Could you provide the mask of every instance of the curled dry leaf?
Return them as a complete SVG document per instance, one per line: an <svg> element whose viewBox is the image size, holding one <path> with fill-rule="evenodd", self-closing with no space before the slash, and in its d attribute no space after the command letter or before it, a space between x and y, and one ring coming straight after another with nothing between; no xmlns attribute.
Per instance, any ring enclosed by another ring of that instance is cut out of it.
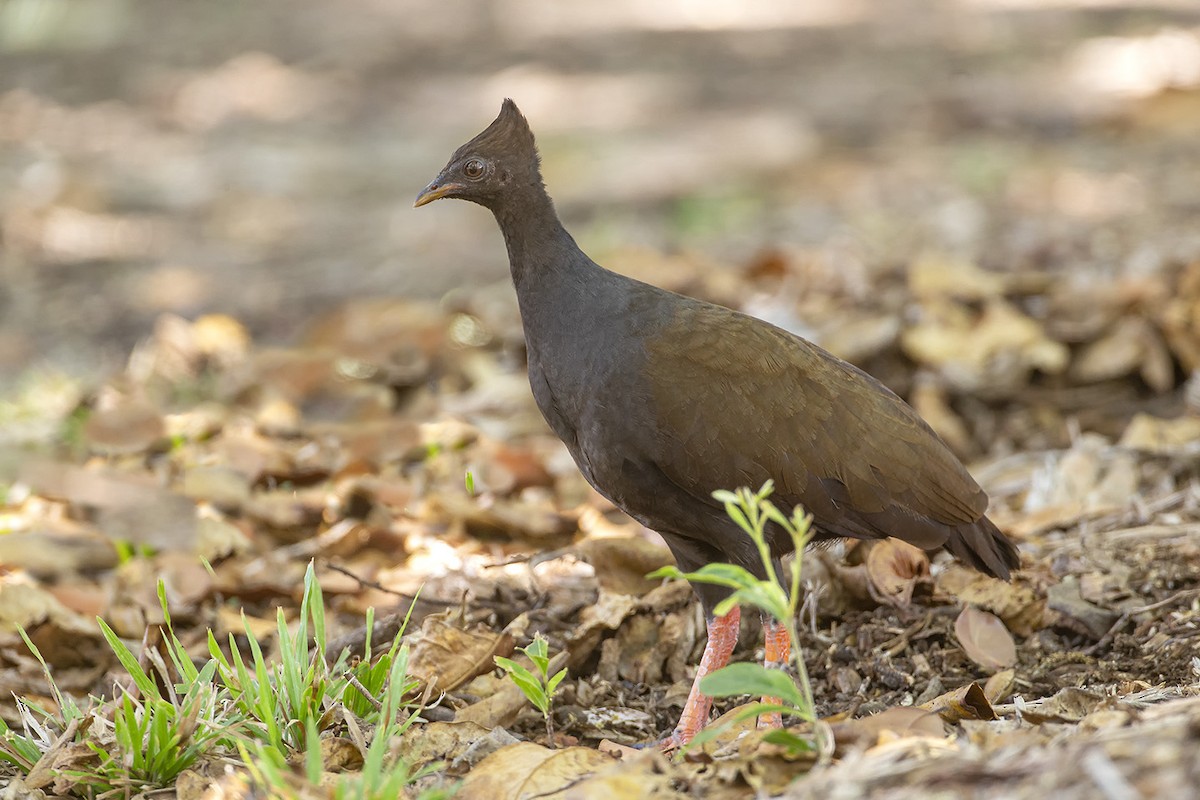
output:
<svg viewBox="0 0 1200 800"><path fill-rule="evenodd" d="M90 570L107 569L117 566L119 558L112 541L107 537L94 530L67 519L46 518L35 522L28 530L0 534L0 563L8 567L20 567L37 576L69 576Z"/></svg>
<svg viewBox="0 0 1200 800"><path fill-rule="evenodd" d="M447 317L437 303L399 298L378 298L352 301L316 320L309 328L304 340L311 346L333 352L342 359L352 359L362 363L355 369L368 370L389 385L400 386L413 385L426 378L439 351L443 351L447 336Z"/></svg>
<svg viewBox="0 0 1200 800"><path fill-rule="evenodd" d="M1200 261L1194 261L1183 269L1172 296L1163 308L1158 321L1172 350L1188 373L1200 369Z"/></svg>
<svg viewBox="0 0 1200 800"><path fill-rule="evenodd" d="M894 346L901 332L901 322L898 316L893 314L855 315L847 310L830 320L830 324L821 330L818 339L821 346L837 356L853 363L862 363Z"/></svg>
<svg viewBox="0 0 1200 800"><path fill-rule="evenodd" d="M961 455L971 453L975 447L970 433L964 421L951 407L945 390L938 381L932 379L926 374L917 375L908 400L920 415L956 453Z"/></svg>
<svg viewBox="0 0 1200 800"><path fill-rule="evenodd" d="M320 741L321 762L323 770L328 773L339 773L361 769L363 762L363 754L348 737L322 737Z"/></svg>
<svg viewBox="0 0 1200 800"><path fill-rule="evenodd" d="M975 681L946 693L920 706L925 709L939 715L944 721L952 723L966 719L985 720L995 720L997 716L991 705L984 689Z"/></svg>
<svg viewBox="0 0 1200 800"><path fill-rule="evenodd" d="M866 559L866 567L872 593L880 602L904 608L910 604L916 584L929 577L929 558L922 549L897 539L885 539L872 543Z"/></svg>
<svg viewBox="0 0 1200 800"><path fill-rule="evenodd" d="M799 750L765 741L764 737L771 736L774 731L764 728L750 728L736 741L737 755L730 761L738 766L738 775L760 796L780 797L792 783L816 764L819 757L817 750Z"/></svg>
<svg viewBox="0 0 1200 800"><path fill-rule="evenodd" d="M245 474L231 468L217 465L188 466L184 471L180 489L181 493L190 498L209 502L218 507L229 509L239 509L250 497L250 486Z"/></svg>
<svg viewBox="0 0 1200 800"><path fill-rule="evenodd" d="M535 539L562 536L572 533L577 527L575 516L559 511L549 498L525 497L497 498L485 506L460 491L430 493L419 507L419 517L428 524L449 526L461 522L470 534L479 538L508 537L522 537Z"/></svg>
<svg viewBox="0 0 1200 800"><path fill-rule="evenodd" d="M1000 619L994 615L967 604L956 620L955 632L964 651L971 660L985 669L996 670L1011 667L1016 663L1016 648L1011 635Z"/></svg>
<svg viewBox="0 0 1200 800"><path fill-rule="evenodd" d="M619 629L624 621L635 609L637 602L635 598L626 594L601 591L596 602L587 605L580 610L579 618L569 638L571 650L579 656L585 658L589 656L607 633Z"/></svg>
<svg viewBox="0 0 1200 800"><path fill-rule="evenodd" d="M443 614L428 616L411 642L410 673L437 692L449 691L477 676L494 669L493 655L507 656L512 653L514 644L511 635L506 632L498 632L481 625L468 629Z"/></svg>
<svg viewBox="0 0 1200 800"><path fill-rule="evenodd" d="M984 695L990 703L995 704L1009 697L1015 685L1015 672L1012 668L995 673L989 677L983 688Z"/></svg>

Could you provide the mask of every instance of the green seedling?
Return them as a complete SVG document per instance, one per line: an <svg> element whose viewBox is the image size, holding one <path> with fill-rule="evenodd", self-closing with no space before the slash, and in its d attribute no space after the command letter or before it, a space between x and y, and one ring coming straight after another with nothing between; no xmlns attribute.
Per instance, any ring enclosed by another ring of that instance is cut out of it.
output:
<svg viewBox="0 0 1200 800"><path fill-rule="evenodd" d="M546 726L547 740L550 747L554 747L553 720L551 712L553 697L557 688L568 672L564 667L553 676L549 675L549 661L547 641L538 633L528 647L520 648L534 665L536 673L510 659L498 656L494 657L495 663L505 671L534 707L542 713Z"/></svg>
<svg viewBox="0 0 1200 800"><path fill-rule="evenodd" d="M277 632L279 660L264 658L264 648L248 625L244 631L250 654L245 657L231 638L227 656L209 631L209 659L194 659L173 630L164 583L157 586L164 621L159 645L136 653L105 621L97 620L102 634L129 678L113 700L90 696L84 705L59 690L41 653L24 631L19 632L41 666L52 691L53 711L17 698L18 725L0 722L0 760L25 773L46 767L40 763L48 753L70 742L81 755L62 767L50 766L53 776L69 780L75 793L84 797L138 796L169 788L179 774L200 760L241 755L250 774L261 777L268 796L282 798L312 797L321 773L321 736L340 719L365 756L363 772L342 776L330 797L373 800L411 795L411 783L441 767L437 764L416 770L394 754L394 740L417 721L420 707L411 703L418 683L408 675L408 649L401 644L403 625L386 652L374 659L369 636L361 659L351 666L348 648L330 663L326 659L326 635L321 590L311 563L306 573L300 618L288 625L281 610ZM294 755L303 757L304 776L289 766ZM443 788L420 794L421 799L446 796ZM366 620L370 631L375 617L369 609Z"/></svg>
<svg viewBox="0 0 1200 800"><path fill-rule="evenodd" d="M683 573L675 566L665 567L650 574L651 578L682 578L690 581L724 586L734 591L713 610L718 615L725 615L735 606L749 605L769 615L786 627L792 644L789 660L797 675L796 682L786 672L751 663L740 663L727 666L705 677L700 684L701 691L713 697L727 697L751 694L780 698L780 703L752 703L732 718L727 725L703 730L688 746L695 746L718 736L728 727L750 717L776 712L810 722L816 721L811 687L798 642L798 633L795 621L801 596L801 570L803 549L810 537L812 518L797 506L789 518L766 498L773 492L773 482L767 481L757 493L743 487L735 492L717 490L712 496L724 505L726 513L754 542L765 571L766 579L759 579L743 567L727 563L711 563L692 573ZM766 537L767 526L773 523L783 529L792 540L795 554L785 583L776 572ZM811 742L785 729L770 731L763 739L795 750L811 750Z"/></svg>

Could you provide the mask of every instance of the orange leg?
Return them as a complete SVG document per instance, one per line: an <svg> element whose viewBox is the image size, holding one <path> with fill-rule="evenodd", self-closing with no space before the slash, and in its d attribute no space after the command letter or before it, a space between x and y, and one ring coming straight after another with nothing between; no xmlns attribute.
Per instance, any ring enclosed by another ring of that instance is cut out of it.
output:
<svg viewBox="0 0 1200 800"><path fill-rule="evenodd" d="M738 638L740 623L740 609L736 606L724 616L710 619L707 624L708 638L700 665L679 722L674 732L659 744L664 750L671 750L686 744L702 729L707 722L713 699L701 693L699 686L701 681L706 675L727 665Z"/></svg>
<svg viewBox="0 0 1200 800"><path fill-rule="evenodd" d="M764 636L764 666L768 668L781 669L786 668L790 655L790 637L786 626L772 618L764 618L763 622ZM772 712L760 716L758 720L759 727L782 728L782 718L780 713ZM762 703L777 704L781 703L781 698L764 696Z"/></svg>

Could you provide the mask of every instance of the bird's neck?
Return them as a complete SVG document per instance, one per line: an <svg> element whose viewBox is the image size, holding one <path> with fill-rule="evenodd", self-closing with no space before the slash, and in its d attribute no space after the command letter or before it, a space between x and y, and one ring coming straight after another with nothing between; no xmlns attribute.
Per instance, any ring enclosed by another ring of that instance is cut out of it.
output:
<svg viewBox="0 0 1200 800"><path fill-rule="evenodd" d="M597 312L596 294L606 272L583 253L561 223L551 200L542 187L509 197L509 202L494 212L505 239L525 336L531 359L537 361L536 353L548 348L568 346L566 341L588 316Z"/></svg>
<svg viewBox="0 0 1200 800"><path fill-rule="evenodd" d="M505 239L513 280L519 295L531 286L552 282L556 274L568 268L577 261L578 247L561 223L550 198L541 186L531 186L526 190L510 197L493 211Z"/></svg>

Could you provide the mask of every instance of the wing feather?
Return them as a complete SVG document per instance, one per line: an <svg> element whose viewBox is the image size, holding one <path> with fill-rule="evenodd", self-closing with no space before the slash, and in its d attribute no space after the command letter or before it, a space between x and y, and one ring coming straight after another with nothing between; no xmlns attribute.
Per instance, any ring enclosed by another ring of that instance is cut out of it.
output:
<svg viewBox="0 0 1200 800"><path fill-rule="evenodd" d="M707 503L712 489L761 485L768 477L775 481L779 501L788 504L800 503L812 509L831 502L856 516L896 511L952 527L975 522L986 512L987 497L955 456L915 411L872 377L798 337L725 308L697 303L680 305L667 328L648 340L645 374L657 431L672 431L672 441L661 441L659 466L673 482ZM842 497L818 497L827 480L843 485Z"/></svg>

